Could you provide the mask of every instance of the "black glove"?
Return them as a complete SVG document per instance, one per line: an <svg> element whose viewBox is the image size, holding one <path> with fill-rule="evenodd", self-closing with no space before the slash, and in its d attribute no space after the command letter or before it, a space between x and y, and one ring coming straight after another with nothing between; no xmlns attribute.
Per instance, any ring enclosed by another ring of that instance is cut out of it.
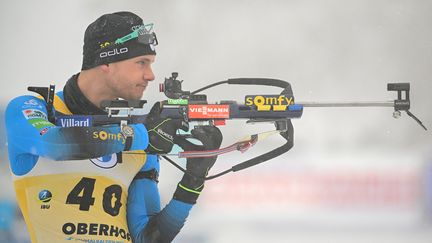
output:
<svg viewBox="0 0 432 243"><path fill-rule="evenodd" d="M186 169L188 173L185 173L178 185L174 195L174 199L191 204L195 204L198 197L204 186L204 177L207 176L208 172L215 162L218 156L213 157L199 158L191 158L187 159ZM196 145L184 139L176 139L175 143L179 145L184 151L199 150L210 150L219 149L222 142L222 134L218 128L214 126L198 126L191 131L192 137L201 141L203 145Z"/></svg>
<svg viewBox="0 0 432 243"><path fill-rule="evenodd" d="M147 153L154 154L165 154L170 152L174 144L174 139L176 136L176 132L179 128L185 131L188 131L188 124L181 120L174 120L170 118L161 118L160 114L161 110L160 102L157 102L152 108L150 112L147 116L144 124L148 131L149 140L149 144L146 150Z"/></svg>

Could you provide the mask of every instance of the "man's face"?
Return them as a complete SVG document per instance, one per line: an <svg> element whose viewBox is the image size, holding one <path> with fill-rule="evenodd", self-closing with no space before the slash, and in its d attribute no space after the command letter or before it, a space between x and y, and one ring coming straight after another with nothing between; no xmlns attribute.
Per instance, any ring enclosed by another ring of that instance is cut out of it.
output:
<svg viewBox="0 0 432 243"><path fill-rule="evenodd" d="M149 81L153 81L155 78L154 74L152 70L152 64L155 60L155 55L144 55L133 58L109 64L109 69L107 86L112 92L113 96L129 100L138 100L142 98L143 93L147 86Z"/></svg>

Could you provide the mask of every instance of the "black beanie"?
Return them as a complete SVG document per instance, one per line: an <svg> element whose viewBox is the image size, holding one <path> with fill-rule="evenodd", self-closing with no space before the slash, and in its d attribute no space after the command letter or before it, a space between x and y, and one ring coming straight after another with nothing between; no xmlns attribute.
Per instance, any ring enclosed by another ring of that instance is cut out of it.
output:
<svg viewBox="0 0 432 243"><path fill-rule="evenodd" d="M125 42L116 44L116 40L125 36L135 31L139 28L143 29L143 20L135 14L130 12L117 12L115 13L103 15L88 26L85 32L84 38L82 70L90 69L99 65L106 64L123 60L143 55L155 55L154 45L158 44L154 33L147 33L147 37L154 38L154 42L148 42L145 44L138 40L142 38L133 38Z"/></svg>

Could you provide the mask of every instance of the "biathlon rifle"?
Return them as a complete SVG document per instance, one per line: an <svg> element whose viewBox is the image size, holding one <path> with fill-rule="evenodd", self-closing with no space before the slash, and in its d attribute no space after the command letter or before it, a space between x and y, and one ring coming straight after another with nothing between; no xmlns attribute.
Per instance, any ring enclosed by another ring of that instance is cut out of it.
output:
<svg viewBox="0 0 432 243"><path fill-rule="evenodd" d="M208 176L204 179L212 179L230 172L236 172L272 159L289 151L293 146L293 139L289 133L291 120L302 116L304 107L394 107L393 116L398 119L403 111L411 117L423 128L427 130L420 120L410 112L410 83L387 83L387 91L397 91L397 99L390 101L368 102L295 102L293 93L290 83L282 80L265 78L237 78L216 82L192 92L182 90L182 81L178 80L178 73L173 72L171 77L165 79L164 83L160 84L159 89L168 99L161 102L161 117L182 120L187 124L191 122L197 122L198 126L205 122L211 125L225 125L225 121L231 119L244 119L248 123L274 123L276 130L268 132L253 134L229 146L217 150L197 151L186 151L175 154L167 154L162 157L187 174L188 172L166 156L177 156L181 158L210 157L234 151L244 152L260 140L272 134L280 134L286 141L283 145L258 156L237 164L226 170L212 176ZM133 110L142 108L146 102L145 100L135 101L115 100L102 102L101 107L107 111L107 115L91 115L92 126L99 126L113 124L133 124L144 123L147 115L134 115ZM222 101L212 104L207 103L207 96L200 92L222 84L235 85L253 85L277 87L282 89L281 93L276 95L246 95L244 104L239 104L235 101ZM28 87L28 90L42 95L47 103L48 119L54 123L62 117L54 114L53 108L54 84L49 87ZM191 134L181 134L187 139Z"/></svg>

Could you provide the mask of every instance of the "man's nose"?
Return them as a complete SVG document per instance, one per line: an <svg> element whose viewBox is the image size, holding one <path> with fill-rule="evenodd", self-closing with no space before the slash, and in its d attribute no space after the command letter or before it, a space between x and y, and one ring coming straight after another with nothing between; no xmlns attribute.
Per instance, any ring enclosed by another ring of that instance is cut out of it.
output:
<svg viewBox="0 0 432 243"><path fill-rule="evenodd" d="M151 68L147 70L144 74L144 79L147 81L153 81L155 78L155 76Z"/></svg>

